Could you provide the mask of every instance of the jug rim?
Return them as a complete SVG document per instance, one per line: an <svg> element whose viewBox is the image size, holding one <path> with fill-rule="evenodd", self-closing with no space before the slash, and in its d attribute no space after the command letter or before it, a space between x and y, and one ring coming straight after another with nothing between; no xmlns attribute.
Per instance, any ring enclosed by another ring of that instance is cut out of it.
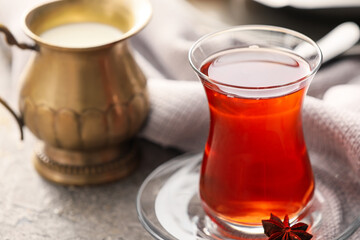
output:
<svg viewBox="0 0 360 240"><path fill-rule="evenodd" d="M55 0L47 2L38 4L27 10L23 16L22 21L22 28L26 35L36 42L40 47L46 47L52 49L66 51L85 51L102 49L107 48L113 45L128 39L136 34L142 30L149 23L152 16L152 8L150 0L143 0L129 1L133 4L142 4L142 8L134 10L139 11L138 15L141 15L139 19L135 19L134 24L130 29L126 31L118 38L105 43L92 46L80 47L70 47L58 45L45 40L38 34L33 31L29 25L29 16L44 7L50 6L57 3L75 2L72 0ZM75 21L72 23L79 23L84 22L91 23L103 23L99 21L93 21ZM61 26L68 23L64 23L53 27ZM106 24L116 28L118 27L110 24ZM77 0L80 2L83 0Z"/></svg>

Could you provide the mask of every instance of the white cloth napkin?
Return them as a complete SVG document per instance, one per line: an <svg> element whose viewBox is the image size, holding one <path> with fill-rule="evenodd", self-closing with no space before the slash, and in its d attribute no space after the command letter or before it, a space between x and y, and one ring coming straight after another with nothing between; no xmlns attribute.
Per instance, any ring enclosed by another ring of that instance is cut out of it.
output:
<svg viewBox="0 0 360 240"><path fill-rule="evenodd" d="M224 25L214 20L195 9L183 0L152 0L153 10L153 17L149 25L141 32L130 40L138 61L148 78L148 87L151 105L150 114L139 136L167 147L175 147L185 151L202 150L206 140L209 126L209 115L206 98L202 86L188 63L187 53L190 47L199 37L211 31L221 29ZM360 174L360 60L354 58L333 63L320 71L316 76L310 88L304 105L303 120L305 134L309 150L314 151L316 156L321 155L340 162L345 161L351 165L356 174ZM29 56L29 52L20 50L15 47L9 48L0 37L0 71L1 81L7 81L8 89L0 89L0 95L16 99L16 94L9 96L9 92L15 92L19 85L18 79L22 69ZM20 41L32 42L20 30L21 17L25 9L44 1L40 0L27 1L23 0L0 0L0 23L7 25Z"/></svg>

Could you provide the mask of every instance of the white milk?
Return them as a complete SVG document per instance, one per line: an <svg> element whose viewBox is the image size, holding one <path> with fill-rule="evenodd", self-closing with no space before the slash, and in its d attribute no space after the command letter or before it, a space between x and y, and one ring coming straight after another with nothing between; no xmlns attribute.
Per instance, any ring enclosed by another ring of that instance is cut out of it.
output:
<svg viewBox="0 0 360 240"><path fill-rule="evenodd" d="M42 33L40 36L43 40L53 45L64 47L75 48L81 48L92 47L101 45L106 44L119 39L123 34L120 30L112 26L100 23L92 22L84 22L80 23L74 23L61 25L48 30Z"/></svg>

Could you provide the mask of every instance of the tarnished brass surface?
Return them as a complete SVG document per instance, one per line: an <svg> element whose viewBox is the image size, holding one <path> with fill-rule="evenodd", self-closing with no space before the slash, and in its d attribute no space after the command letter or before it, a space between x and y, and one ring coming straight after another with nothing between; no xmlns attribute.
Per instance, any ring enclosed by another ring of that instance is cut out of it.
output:
<svg viewBox="0 0 360 240"><path fill-rule="evenodd" d="M138 131L146 116L149 107L146 89L146 80L130 54L125 42L120 42L108 48L85 52L71 52L45 48L41 49L41 54L35 54L23 75L24 80L20 94L20 108L25 124L38 138L43 140L49 145L70 150L90 150L113 146L130 138Z"/></svg>
<svg viewBox="0 0 360 240"><path fill-rule="evenodd" d="M22 75L23 81L19 101L22 120L34 135L45 142L44 152L37 155L34 162L37 169L42 176L57 183L83 185L112 181L126 175L134 168L135 156L133 148L127 144L139 130L147 115L149 108L148 94L146 88L146 80L140 69L134 60L127 44L126 39L132 36L143 28L149 20L151 13L151 7L148 0L63 0L44 4L29 11L24 20L24 32L36 42L36 48ZM52 45L42 40L39 36L42 32L59 25L74 22L97 22L109 24L120 29L124 34L122 38L104 45L85 48L68 48ZM87 174L78 174L79 167L84 170ZM105 170L98 170L117 165L113 169Z"/></svg>

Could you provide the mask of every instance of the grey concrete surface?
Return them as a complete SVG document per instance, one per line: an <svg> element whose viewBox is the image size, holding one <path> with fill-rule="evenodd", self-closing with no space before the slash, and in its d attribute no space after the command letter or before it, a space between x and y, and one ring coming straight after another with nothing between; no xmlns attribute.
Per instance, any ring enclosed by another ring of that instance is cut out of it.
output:
<svg viewBox="0 0 360 240"><path fill-rule="evenodd" d="M179 153L175 150L165 149L143 140L139 140L138 143L142 156L138 169L131 175L119 182L91 187L68 187L56 185L41 178L35 170L32 164L33 149L37 145L37 141L29 131L25 131L25 142L20 142L17 127L11 116L0 106L0 240L46 240L50 239L69 240L132 240L153 239L143 228L137 218L135 202L138 189L145 178L155 167Z"/></svg>

